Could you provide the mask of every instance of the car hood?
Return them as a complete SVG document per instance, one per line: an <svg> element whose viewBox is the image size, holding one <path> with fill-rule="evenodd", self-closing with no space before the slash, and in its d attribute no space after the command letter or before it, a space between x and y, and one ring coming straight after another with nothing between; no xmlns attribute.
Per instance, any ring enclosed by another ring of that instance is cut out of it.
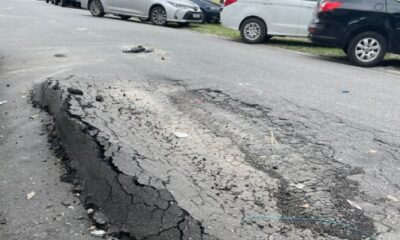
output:
<svg viewBox="0 0 400 240"><path fill-rule="evenodd" d="M217 7L222 8L222 5L209 1L205 0L191 0L192 2L196 4L202 8Z"/></svg>
<svg viewBox="0 0 400 240"><path fill-rule="evenodd" d="M193 8L197 8L195 7L200 8L198 7L200 6L195 3L189 0L168 0L168 2L172 2L177 4L181 4L193 7Z"/></svg>

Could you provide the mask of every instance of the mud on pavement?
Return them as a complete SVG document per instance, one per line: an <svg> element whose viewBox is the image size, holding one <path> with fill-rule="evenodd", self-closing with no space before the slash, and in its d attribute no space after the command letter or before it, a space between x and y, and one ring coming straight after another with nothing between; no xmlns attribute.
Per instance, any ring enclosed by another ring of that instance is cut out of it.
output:
<svg viewBox="0 0 400 240"><path fill-rule="evenodd" d="M82 200L87 207L102 215L102 224L96 224L114 236L135 239L377 239L378 233L391 233L393 229L388 222L396 225L386 212L396 211L396 206L380 206L378 202L359 190L359 184L350 177L364 174L361 168L354 167L337 160L334 148L318 137L319 129L300 120L296 121L274 115L274 110L260 105L243 102L217 90L209 89L189 89L180 81L152 80L142 84L124 83L115 83L111 86L79 77L49 79L37 86L34 92L34 101L55 117L56 135L68 158L68 163L82 192ZM376 217L374 213L368 214L354 202L355 199L371 203L382 216ZM381 223L377 229L377 220Z"/></svg>

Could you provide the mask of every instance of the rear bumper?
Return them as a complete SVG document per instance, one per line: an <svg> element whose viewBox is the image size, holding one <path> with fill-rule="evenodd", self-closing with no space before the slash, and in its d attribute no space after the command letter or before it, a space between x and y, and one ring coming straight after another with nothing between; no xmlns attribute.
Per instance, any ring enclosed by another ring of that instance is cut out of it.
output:
<svg viewBox="0 0 400 240"><path fill-rule="evenodd" d="M327 34L324 26L319 24L312 24L308 27L309 35L309 39L314 43L320 44L323 45L327 45L331 46L340 47L340 43L339 42L338 37L333 34Z"/></svg>

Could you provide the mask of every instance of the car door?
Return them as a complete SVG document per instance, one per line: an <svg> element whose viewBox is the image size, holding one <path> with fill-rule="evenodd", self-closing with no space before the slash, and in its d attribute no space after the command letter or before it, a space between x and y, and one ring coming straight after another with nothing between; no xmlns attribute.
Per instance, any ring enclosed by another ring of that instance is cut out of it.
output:
<svg viewBox="0 0 400 240"><path fill-rule="evenodd" d="M301 6L299 18L298 25L297 33L301 36L307 36L308 34L308 26L311 22L315 11L316 11L316 6L318 2L318 0L301 0Z"/></svg>
<svg viewBox="0 0 400 240"><path fill-rule="evenodd" d="M150 2L150 0L116 0L114 1L118 1L118 12L125 14L137 16L145 16L147 12Z"/></svg>
<svg viewBox="0 0 400 240"><path fill-rule="evenodd" d="M268 33L272 35L297 35L298 22L300 13L301 0L263 0L263 8L264 17L267 23Z"/></svg>

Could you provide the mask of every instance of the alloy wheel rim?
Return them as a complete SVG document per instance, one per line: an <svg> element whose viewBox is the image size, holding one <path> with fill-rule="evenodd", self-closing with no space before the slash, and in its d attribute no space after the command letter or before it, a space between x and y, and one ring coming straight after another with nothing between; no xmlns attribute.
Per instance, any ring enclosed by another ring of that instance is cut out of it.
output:
<svg viewBox="0 0 400 240"><path fill-rule="evenodd" d="M261 26L257 23L250 23L246 25L244 29L244 34L246 38L253 41L259 38L261 33Z"/></svg>
<svg viewBox="0 0 400 240"><path fill-rule="evenodd" d="M372 38L365 38L360 40L356 46L355 52L357 59L361 61L362 62L370 62L376 59L379 55L381 51L381 46L379 42L376 39Z"/></svg>
<svg viewBox="0 0 400 240"><path fill-rule="evenodd" d="M165 24L167 18L165 10L164 10L160 8L153 10L152 16L153 20L156 24L161 25Z"/></svg>
<svg viewBox="0 0 400 240"><path fill-rule="evenodd" d="M101 9L100 2L97 0L93 0L91 4L91 11L95 14L93 15L98 15L100 12L100 7Z"/></svg>

